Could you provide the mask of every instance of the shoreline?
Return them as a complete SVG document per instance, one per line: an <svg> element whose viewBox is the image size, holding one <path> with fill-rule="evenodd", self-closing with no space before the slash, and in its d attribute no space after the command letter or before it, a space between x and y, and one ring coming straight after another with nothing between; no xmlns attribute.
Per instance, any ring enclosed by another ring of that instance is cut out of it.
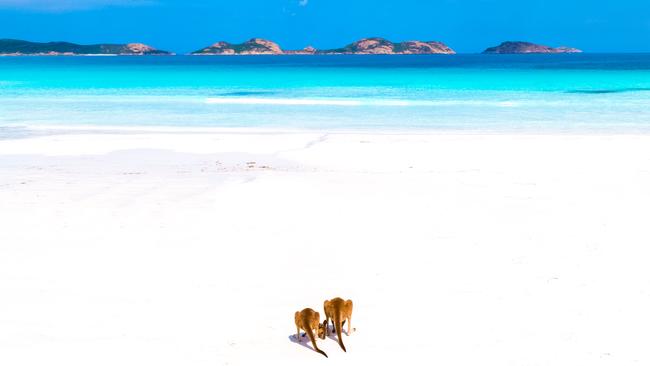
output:
<svg viewBox="0 0 650 366"><path fill-rule="evenodd" d="M532 128L499 128L491 129L469 128L465 129L459 128L381 128L377 127L359 128L298 128L276 127L251 127L181 126L127 126L113 125L109 126L77 125L0 125L0 140L9 140L14 138L8 135L12 131L24 133L20 139L58 135L65 135L76 134L91 135L96 134L100 135L113 134L117 135L140 134L178 134L182 135L205 134L271 135L294 134L372 135L427 136L528 136L645 136L650 135L650 126L641 128L607 127L598 130L592 126L588 128Z"/></svg>

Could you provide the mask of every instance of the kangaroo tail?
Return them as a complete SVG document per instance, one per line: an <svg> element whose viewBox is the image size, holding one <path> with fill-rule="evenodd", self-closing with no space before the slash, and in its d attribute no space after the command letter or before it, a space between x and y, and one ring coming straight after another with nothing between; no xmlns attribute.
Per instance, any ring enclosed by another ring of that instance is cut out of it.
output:
<svg viewBox="0 0 650 366"><path fill-rule="evenodd" d="M313 332L313 331L310 326L306 326L305 332L310 340L315 351L321 354L327 358L328 358L327 354L318 348Z"/></svg>
<svg viewBox="0 0 650 366"><path fill-rule="evenodd" d="M346 352L347 352L342 340L341 327L342 329L341 315L339 311L337 311L334 315L334 324L337 335L338 341L338 343L342 349Z"/></svg>

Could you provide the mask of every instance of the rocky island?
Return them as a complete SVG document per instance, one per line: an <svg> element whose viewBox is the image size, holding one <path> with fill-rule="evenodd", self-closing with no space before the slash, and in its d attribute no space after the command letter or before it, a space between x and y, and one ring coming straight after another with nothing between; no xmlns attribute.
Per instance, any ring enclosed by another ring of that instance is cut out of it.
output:
<svg viewBox="0 0 650 366"><path fill-rule="evenodd" d="M327 50L319 51L320 54L455 54L455 51L450 48L442 42L432 41L425 42L423 41L409 41L397 43L378 37L362 39L339 49Z"/></svg>
<svg viewBox="0 0 650 366"><path fill-rule="evenodd" d="M456 52L441 42L431 41L427 42L419 41L410 41L398 43L394 43L385 39L384 38L367 38L357 41L339 49L319 50L310 46L300 50L282 50L277 43L267 40L259 38L255 38L240 44L233 44L222 41L192 53L194 55L311 55L356 54L453 54Z"/></svg>
<svg viewBox="0 0 650 366"><path fill-rule="evenodd" d="M556 48L527 42L509 41L508 42L504 42L498 46L488 48L482 53L487 54L529 54L533 53L538 54L576 53L581 53L582 51L576 48L564 47L558 47Z"/></svg>
<svg viewBox="0 0 650 366"><path fill-rule="evenodd" d="M284 52L277 43L267 40L259 38L254 38L240 44L234 44L222 41L215 43L210 46L194 52L191 54L198 55L274 55L283 54Z"/></svg>
<svg viewBox="0 0 650 366"><path fill-rule="evenodd" d="M0 55L13 55L17 56L24 55L49 55L53 56L64 55L68 55L72 56L77 55L172 55L172 53L165 51L156 49L150 46L140 43L118 44L104 44L82 45L66 42L53 42L41 43L10 39L0 39Z"/></svg>

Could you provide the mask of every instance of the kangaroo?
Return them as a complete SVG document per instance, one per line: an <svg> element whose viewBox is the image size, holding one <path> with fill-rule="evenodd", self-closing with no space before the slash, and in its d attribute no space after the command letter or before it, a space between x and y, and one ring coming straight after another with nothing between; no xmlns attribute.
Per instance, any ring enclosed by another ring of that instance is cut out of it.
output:
<svg viewBox="0 0 650 366"><path fill-rule="evenodd" d="M351 300L344 300L338 297L324 301L324 310L326 318L325 322L326 332L329 336L329 327L327 326L330 319L331 319L335 329L340 347L346 352L347 352L342 340L341 333L341 328L347 319L347 334L351 335L351 319L353 304Z"/></svg>
<svg viewBox="0 0 650 366"><path fill-rule="evenodd" d="M326 357L328 357L326 353L321 350L317 347L316 341L313 330L316 329L318 337L325 340L325 326L320 323L320 314L312 309L310 308L306 308L301 311L295 312L295 323L297 330L296 336L299 343L301 342L300 331L301 329L305 330L306 335L309 337L315 351Z"/></svg>

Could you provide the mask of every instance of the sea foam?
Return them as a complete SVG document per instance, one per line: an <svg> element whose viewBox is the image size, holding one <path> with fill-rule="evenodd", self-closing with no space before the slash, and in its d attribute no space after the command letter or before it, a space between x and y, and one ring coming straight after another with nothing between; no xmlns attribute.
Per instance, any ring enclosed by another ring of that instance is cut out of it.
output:
<svg viewBox="0 0 650 366"><path fill-rule="evenodd" d="M434 106L473 105L480 105L500 107L516 107L520 103L513 101L487 101L465 100L439 100L435 101L419 100L368 99L315 99L293 98L253 98L239 97L235 98L231 97L212 97L205 100L206 104L241 105L273 105L296 106L374 106L401 107Z"/></svg>

